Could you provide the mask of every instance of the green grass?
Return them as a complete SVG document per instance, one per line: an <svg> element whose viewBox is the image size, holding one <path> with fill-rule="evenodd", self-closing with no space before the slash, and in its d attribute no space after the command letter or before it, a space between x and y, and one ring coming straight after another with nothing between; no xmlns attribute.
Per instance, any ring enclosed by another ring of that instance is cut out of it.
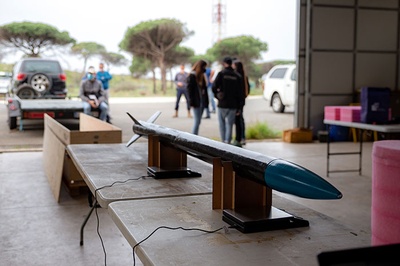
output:
<svg viewBox="0 0 400 266"><path fill-rule="evenodd" d="M262 139L269 139L280 138L282 135L282 133L272 129L265 123L257 122L257 123L253 125L248 127L246 130L246 139L257 139L255 140Z"/></svg>

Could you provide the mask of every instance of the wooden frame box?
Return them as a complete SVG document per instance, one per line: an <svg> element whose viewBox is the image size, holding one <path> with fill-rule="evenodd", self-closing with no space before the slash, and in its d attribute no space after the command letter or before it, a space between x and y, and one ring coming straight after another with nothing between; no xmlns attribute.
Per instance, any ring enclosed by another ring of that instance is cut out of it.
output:
<svg viewBox="0 0 400 266"><path fill-rule="evenodd" d="M45 124L43 147L43 159L44 169L54 195L57 201L59 201L61 182L64 182L71 195L77 193L81 187L87 187L72 161L68 156L65 150L68 144L86 144L109 143L122 143L122 130L115 126L80 112L79 121L79 130L70 130L46 114L44 118Z"/></svg>

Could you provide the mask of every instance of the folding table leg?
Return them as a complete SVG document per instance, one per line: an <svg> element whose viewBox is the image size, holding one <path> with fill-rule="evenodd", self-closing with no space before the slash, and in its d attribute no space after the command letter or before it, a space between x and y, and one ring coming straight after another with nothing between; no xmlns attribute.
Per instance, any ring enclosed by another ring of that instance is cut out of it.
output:
<svg viewBox="0 0 400 266"><path fill-rule="evenodd" d="M80 235L80 246L83 246L84 230L84 228L91 215L93 211L96 208L97 202L96 200L95 202L91 208L82 225L81 224Z"/></svg>

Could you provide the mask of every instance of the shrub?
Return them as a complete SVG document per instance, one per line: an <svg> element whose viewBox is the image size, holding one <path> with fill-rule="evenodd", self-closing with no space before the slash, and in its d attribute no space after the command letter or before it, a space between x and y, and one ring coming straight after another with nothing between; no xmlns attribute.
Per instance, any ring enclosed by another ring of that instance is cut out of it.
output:
<svg viewBox="0 0 400 266"><path fill-rule="evenodd" d="M279 132L270 128L266 123L257 122L257 123L251 126L247 127L246 132L246 139L265 139L280 138L281 136L281 132Z"/></svg>

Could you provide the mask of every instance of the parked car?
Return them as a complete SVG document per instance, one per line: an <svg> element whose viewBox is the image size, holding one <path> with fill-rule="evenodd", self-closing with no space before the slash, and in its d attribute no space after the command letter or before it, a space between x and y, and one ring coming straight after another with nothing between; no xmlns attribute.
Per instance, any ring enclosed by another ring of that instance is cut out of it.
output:
<svg viewBox="0 0 400 266"><path fill-rule="evenodd" d="M59 62L56 60L37 58L24 58L15 64L12 76L10 93L16 95L22 99L49 98L65 99L67 94L66 81L66 76L63 71Z"/></svg>
<svg viewBox="0 0 400 266"><path fill-rule="evenodd" d="M268 101L274 112L279 113L284 112L285 108L294 106L296 98L296 65L292 64L288 65L277 65L272 68L268 73L263 76L263 97Z"/></svg>
<svg viewBox="0 0 400 266"><path fill-rule="evenodd" d="M0 72L0 94L7 94L9 87L12 74L8 72Z"/></svg>

